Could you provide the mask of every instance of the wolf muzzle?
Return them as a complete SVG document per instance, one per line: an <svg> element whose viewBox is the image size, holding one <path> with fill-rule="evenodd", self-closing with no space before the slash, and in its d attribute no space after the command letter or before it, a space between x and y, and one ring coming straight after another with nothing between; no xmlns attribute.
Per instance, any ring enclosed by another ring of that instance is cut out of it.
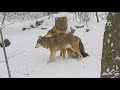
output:
<svg viewBox="0 0 120 90"><path fill-rule="evenodd" d="M46 37L49 38L47 37L52 37L52 35L48 35L50 34L44 36Z"/></svg>
<svg viewBox="0 0 120 90"><path fill-rule="evenodd" d="M38 44L34 47L36 48L41 47L41 46L42 45Z"/></svg>

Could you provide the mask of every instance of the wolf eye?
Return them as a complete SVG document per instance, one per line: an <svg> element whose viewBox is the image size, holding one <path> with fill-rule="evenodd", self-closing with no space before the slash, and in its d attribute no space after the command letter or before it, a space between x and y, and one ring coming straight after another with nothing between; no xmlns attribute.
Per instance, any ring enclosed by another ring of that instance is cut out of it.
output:
<svg viewBox="0 0 120 90"><path fill-rule="evenodd" d="M45 39L42 40L45 41Z"/></svg>

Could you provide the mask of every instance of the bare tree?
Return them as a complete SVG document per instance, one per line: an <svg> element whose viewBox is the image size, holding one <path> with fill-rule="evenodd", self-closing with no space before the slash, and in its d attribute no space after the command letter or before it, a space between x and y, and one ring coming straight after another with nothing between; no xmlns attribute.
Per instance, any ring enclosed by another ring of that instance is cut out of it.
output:
<svg viewBox="0 0 120 90"><path fill-rule="evenodd" d="M87 24L91 17L91 12L78 12L78 16L80 20L80 22L85 22Z"/></svg>
<svg viewBox="0 0 120 90"><path fill-rule="evenodd" d="M8 12L6 16L6 21L13 23L15 22L29 20L34 20L39 18L43 16L48 16L44 14L46 13L44 12ZM2 17L3 15L3 13L0 13L0 16ZM3 19L1 18L0 19Z"/></svg>
<svg viewBox="0 0 120 90"><path fill-rule="evenodd" d="M98 12L95 12L95 13L97 20L97 24L99 21Z"/></svg>
<svg viewBox="0 0 120 90"><path fill-rule="evenodd" d="M1 36L2 44L3 49L5 58L7 69L9 78L11 78L11 75L8 62L7 56L5 48L4 37L3 39L2 28L3 30L2 25L4 24L5 16L6 18L6 13L4 13L4 17L1 24L0 32Z"/></svg>

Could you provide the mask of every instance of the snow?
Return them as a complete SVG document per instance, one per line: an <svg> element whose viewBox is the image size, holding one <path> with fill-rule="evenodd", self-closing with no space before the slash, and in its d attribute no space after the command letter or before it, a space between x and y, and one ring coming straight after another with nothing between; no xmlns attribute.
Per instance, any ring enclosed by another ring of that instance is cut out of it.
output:
<svg viewBox="0 0 120 90"><path fill-rule="evenodd" d="M18 22L18 23L11 25L3 29L3 31L4 37L10 39L11 43L12 44L8 47L6 47L7 54L11 72L12 78L100 78L101 64L102 50L103 40L104 30L106 22L106 20L102 20L98 23L96 23L95 19L92 20L88 23L90 30L89 32L84 31L87 29L85 27L77 29L76 30L74 34L75 35L81 38L82 41L85 47L86 52L91 56L89 56L87 57L80 60L81 59L74 59L66 57L67 58L60 58L59 56L59 52L56 54L54 62L52 62L49 64L47 64L48 59L50 54L49 50L41 47L42 48L35 48L36 43L38 38L38 36L44 36L47 32L49 30L54 26L54 23L48 25L48 20L45 16L44 22L45 21L42 26L37 28L33 28L28 30L22 31L22 28L26 26L27 27L32 21L21 23ZM7 71L2 48L0 48L0 78L7 78ZM42 27L47 27L47 30L40 30L41 28ZM69 26L75 25L75 21L74 23L73 21L74 25L71 23L70 22ZM54 22L53 19L50 19L49 22ZM46 21L47 23L47 24L45 23ZM69 16L68 19L70 18Z"/></svg>
<svg viewBox="0 0 120 90"><path fill-rule="evenodd" d="M107 23L107 26L112 26L111 22L109 21L107 21L106 25Z"/></svg>
<svg viewBox="0 0 120 90"><path fill-rule="evenodd" d="M52 14L51 17L58 18L62 17L66 17L67 15L64 13L60 13L62 14Z"/></svg>
<svg viewBox="0 0 120 90"><path fill-rule="evenodd" d="M109 37L111 37L111 34L109 34Z"/></svg>
<svg viewBox="0 0 120 90"><path fill-rule="evenodd" d="M113 47L113 45L115 44L111 43L111 47Z"/></svg>
<svg viewBox="0 0 120 90"><path fill-rule="evenodd" d="M120 57L119 56L115 56L117 57L114 59L119 61L120 59Z"/></svg>
<svg viewBox="0 0 120 90"><path fill-rule="evenodd" d="M111 50L111 52L114 52L114 50Z"/></svg>
<svg viewBox="0 0 120 90"><path fill-rule="evenodd" d="M48 28L45 30L49 30L52 29L53 26L55 26L55 18L48 18L50 19L46 18L42 24L42 25L39 26L38 29L41 30L41 28Z"/></svg>
<svg viewBox="0 0 120 90"><path fill-rule="evenodd" d="M110 43L110 39L107 39L107 42Z"/></svg>

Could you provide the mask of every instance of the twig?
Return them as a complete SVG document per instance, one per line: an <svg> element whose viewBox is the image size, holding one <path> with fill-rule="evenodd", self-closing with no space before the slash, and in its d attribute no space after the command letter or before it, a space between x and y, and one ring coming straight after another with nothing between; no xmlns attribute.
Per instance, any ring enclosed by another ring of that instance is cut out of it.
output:
<svg viewBox="0 0 120 90"><path fill-rule="evenodd" d="M18 52L18 48L16 51L12 53L13 56L16 52L17 50Z"/></svg>
<svg viewBox="0 0 120 90"><path fill-rule="evenodd" d="M26 50L22 52L13 56L7 58L9 59L15 57L24 53L25 51L26 53ZM4 63L6 61L1 61L0 63ZM16 49L15 53L17 51Z"/></svg>
<svg viewBox="0 0 120 90"><path fill-rule="evenodd" d="M23 54L25 51L26 53L26 50L22 52L13 56L7 58L9 59L16 56Z"/></svg>

